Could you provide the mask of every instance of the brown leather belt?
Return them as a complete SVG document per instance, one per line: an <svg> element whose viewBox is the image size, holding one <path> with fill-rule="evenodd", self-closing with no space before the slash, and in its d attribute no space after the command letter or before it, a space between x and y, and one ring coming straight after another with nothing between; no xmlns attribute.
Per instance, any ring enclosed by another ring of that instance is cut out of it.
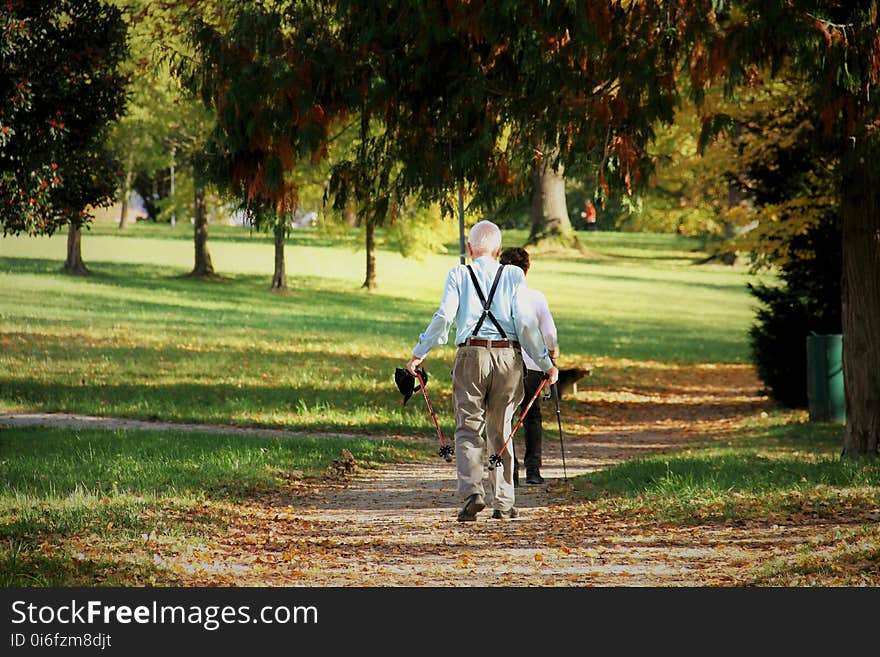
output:
<svg viewBox="0 0 880 657"><path fill-rule="evenodd" d="M458 345L459 347L470 346L474 346L492 348L506 348L510 347L519 348L521 343L509 340L492 340L476 338L468 338L465 342Z"/></svg>

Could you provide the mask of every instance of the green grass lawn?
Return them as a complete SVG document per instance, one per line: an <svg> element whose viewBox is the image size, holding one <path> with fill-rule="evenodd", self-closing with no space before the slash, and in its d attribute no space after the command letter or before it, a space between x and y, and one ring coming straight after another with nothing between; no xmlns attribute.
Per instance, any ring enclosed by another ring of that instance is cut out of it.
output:
<svg viewBox="0 0 880 657"><path fill-rule="evenodd" d="M61 586L101 584L150 584L157 576L144 545L146 537L160 535L180 549L187 545L202 545L212 534L223 530L224 503L266 499L288 490L291 485L331 474L332 463L348 448L358 468L369 468L381 463L410 461L437 454L422 443L322 437L275 438L173 431L89 430L31 428L5 429L0 436L0 586ZM104 558L87 558L78 551L96 549Z"/></svg>
<svg viewBox="0 0 880 657"><path fill-rule="evenodd" d="M290 294L269 293L273 253L271 239L242 228L212 225L209 246L221 282L202 282L182 277L192 268L192 242L189 227L139 223L122 231L100 224L83 237L84 258L95 274L82 280L61 275L65 237L0 239L0 368L6 374L0 384L0 408L74 412L169 420L370 432L423 433L432 425L417 403L402 407L393 380L394 368L403 364L438 304L447 271L458 262L456 243L447 252L416 261L382 249L378 258L378 291L363 291L364 256L355 239L333 240L313 229L295 231L286 248ZM535 257L529 282L546 293L559 328L563 367L606 358L682 363L748 362L747 330L754 310L744 268L694 264L696 241L676 236L590 233L580 235L595 257L571 258ZM448 408L453 348L437 348L427 362L439 408ZM524 243L525 232L505 232L505 245ZM597 369L594 381L603 384L603 373Z"/></svg>
<svg viewBox="0 0 880 657"><path fill-rule="evenodd" d="M392 379L437 307L447 271L458 262L456 242L445 252L414 261L385 248L378 255L378 291L363 290L364 256L355 235L340 240L310 229L295 231L286 247L290 293L270 293L273 247L269 238L238 227L211 226L209 246L220 280L208 282L185 279L194 259L190 229L138 223L122 231L99 224L83 238L84 257L94 275L80 279L60 274L66 238L0 238L0 410L59 411L137 418L369 434L388 440L240 439L216 433L0 429L0 583L8 585L148 584L158 582L149 561L119 559L155 528L174 537L176 550L217 530L226 503L285 490L287 472L318 476L345 446L364 464L436 456L433 425L418 399L404 407ZM749 362L747 334L753 312L746 268L693 264L702 256L697 241L673 235L582 233L586 256L535 255L529 280L548 297L560 333L561 367L609 362L615 367L596 367L590 385L607 386L630 364L668 366ZM780 456L754 453L748 446L714 447L708 452L625 464L581 481L588 496L623 515L635 512L659 519L688 518L724 519L731 513L783 512L795 492L827 485L827 497L876 485L876 473L840 464L824 464L812 453L794 466ZM450 372L454 349L445 346L429 356L432 397L446 435L452 436ZM525 232L507 231L504 245L523 244ZM424 438L422 447L394 439L395 434ZM827 435L818 444L830 454L837 437ZM800 435L795 427L782 429L778 439Z"/></svg>

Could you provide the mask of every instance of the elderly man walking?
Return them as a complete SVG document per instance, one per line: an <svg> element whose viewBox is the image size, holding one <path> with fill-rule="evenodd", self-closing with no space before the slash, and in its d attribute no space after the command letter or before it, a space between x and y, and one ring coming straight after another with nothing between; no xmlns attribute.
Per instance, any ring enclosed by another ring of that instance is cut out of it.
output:
<svg viewBox="0 0 880 657"><path fill-rule="evenodd" d="M513 412L523 397L522 348L555 383L558 374L542 337L530 295L521 293L525 275L519 267L500 265L497 260L502 246L502 232L493 222L483 220L474 225L469 234L467 248L472 261L470 265L458 265L449 272L439 308L419 340L406 367L413 375L433 347L447 343L451 326L455 323L457 348L452 375L453 395L456 422L455 443L458 491L465 501L457 518L460 522L474 521L487 504L483 481L483 457L487 447L494 455L499 453L511 429ZM489 471L489 496L493 509L493 519L517 517L513 479L513 450L510 444L502 455L500 465Z"/></svg>

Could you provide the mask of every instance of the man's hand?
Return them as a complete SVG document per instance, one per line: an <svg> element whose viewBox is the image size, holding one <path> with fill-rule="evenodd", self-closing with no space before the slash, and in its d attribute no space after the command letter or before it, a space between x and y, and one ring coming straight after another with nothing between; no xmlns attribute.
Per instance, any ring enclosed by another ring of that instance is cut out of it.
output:
<svg viewBox="0 0 880 657"><path fill-rule="evenodd" d="M552 385L557 382L559 375L559 370L555 365L545 373L549 376L549 384Z"/></svg>
<svg viewBox="0 0 880 657"><path fill-rule="evenodd" d="M416 375L416 370L422 363L424 359L413 356L407 364L406 368L411 374Z"/></svg>
<svg viewBox="0 0 880 657"><path fill-rule="evenodd" d="M549 354L551 358L554 362L558 359L559 353L559 347L557 346L549 350Z"/></svg>

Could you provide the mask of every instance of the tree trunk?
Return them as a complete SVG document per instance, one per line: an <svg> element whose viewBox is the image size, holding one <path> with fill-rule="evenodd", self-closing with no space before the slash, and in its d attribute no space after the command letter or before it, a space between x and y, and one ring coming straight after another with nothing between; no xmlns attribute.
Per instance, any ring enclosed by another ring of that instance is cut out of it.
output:
<svg viewBox="0 0 880 657"><path fill-rule="evenodd" d="M125 188L127 189L123 190L123 195L121 201L121 208L118 226L121 229L125 227L126 223L126 216L128 209L128 197L127 184Z"/></svg>
<svg viewBox="0 0 880 657"><path fill-rule="evenodd" d="M841 206L843 241L843 301L842 305L843 363L847 416L843 450L843 456L880 456L880 172L875 165L880 155L880 142L867 138L860 141L860 145L849 150L843 160Z"/></svg>
<svg viewBox="0 0 880 657"><path fill-rule="evenodd" d="M731 266L737 263L737 252L723 248L723 246L729 246L737 236L737 230L738 226L732 221L723 221L723 245L718 259L724 264ZM746 199L746 193L738 189L733 184L728 184L728 191L727 208L731 209L739 205Z"/></svg>
<svg viewBox="0 0 880 657"><path fill-rule="evenodd" d="M275 265L271 288L272 291L287 291L287 284L284 249L285 245L285 236L286 230L284 225L276 225L274 232L275 254Z"/></svg>
<svg viewBox="0 0 880 657"><path fill-rule="evenodd" d="M133 168L134 164L132 155L130 153L126 167L126 172L122 190L121 209L118 227L119 229L125 228L127 221L128 201L131 190L133 175Z"/></svg>
<svg viewBox="0 0 880 657"><path fill-rule="evenodd" d="M172 146L171 153L171 158L172 162L170 168L170 195L172 203L172 213L170 219L170 225L173 230L176 226L176 209L177 205L176 200L176 195L175 180L176 172L175 163L176 147Z"/></svg>
<svg viewBox="0 0 880 657"><path fill-rule="evenodd" d="M362 287L372 290L377 287L376 276L375 234L374 236L375 226L375 222L372 218L368 218L365 225L365 230L366 236L365 240L366 244L366 276Z"/></svg>
<svg viewBox="0 0 880 657"><path fill-rule="evenodd" d="M71 222L68 226L67 253L66 261L62 271L67 274L84 276L89 274L90 272L83 262L81 250L81 224Z"/></svg>
<svg viewBox="0 0 880 657"><path fill-rule="evenodd" d="M349 226L353 227L357 225L358 218L357 213L357 201L353 194L350 194L346 199L343 209L343 221Z"/></svg>
<svg viewBox="0 0 880 657"><path fill-rule="evenodd" d="M207 247L208 230L207 225L207 216L205 202L205 185L198 173L194 173L194 232L195 266L189 276L200 278L213 278L215 274L210 254Z"/></svg>
<svg viewBox="0 0 880 657"><path fill-rule="evenodd" d="M531 176L532 182L531 229L527 244L532 245L546 244L548 246L557 246L565 248L579 248L580 244L573 230L567 208L563 170L555 171L547 164L539 164L532 168Z"/></svg>

